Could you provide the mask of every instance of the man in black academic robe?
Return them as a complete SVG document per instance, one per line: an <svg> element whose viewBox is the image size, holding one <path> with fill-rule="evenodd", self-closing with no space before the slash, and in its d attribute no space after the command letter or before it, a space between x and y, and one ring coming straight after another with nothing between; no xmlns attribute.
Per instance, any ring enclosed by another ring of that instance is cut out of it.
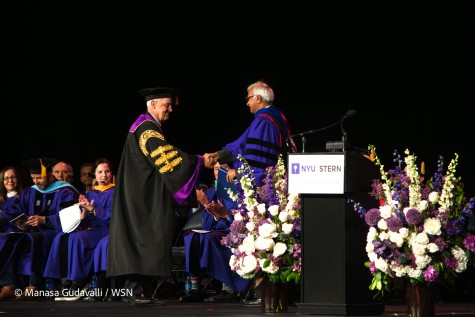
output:
<svg viewBox="0 0 475 317"><path fill-rule="evenodd" d="M122 276L133 282L134 296L125 299L134 303L142 303L137 293L144 290L153 277L167 276L171 275L171 250L173 241L173 199L180 205L194 190L194 186L203 166L203 157L185 153L167 142L161 127L163 121L168 120L169 115L176 103L177 91L171 88L149 88L139 91L146 99L148 112L139 116L132 125L127 136L116 177L116 186L111 215L110 234L107 269L107 276L112 277Z"/></svg>

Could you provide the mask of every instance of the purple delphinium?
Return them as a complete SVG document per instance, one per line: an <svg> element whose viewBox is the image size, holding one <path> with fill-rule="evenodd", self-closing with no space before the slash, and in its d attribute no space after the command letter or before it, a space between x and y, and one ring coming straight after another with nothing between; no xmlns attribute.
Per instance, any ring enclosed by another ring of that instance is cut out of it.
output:
<svg viewBox="0 0 475 317"><path fill-rule="evenodd" d="M468 235L464 240L464 244L465 248L467 248L470 252L475 253L475 236L473 235Z"/></svg>
<svg viewBox="0 0 475 317"><path fill-rule="evenodd" d="M411 225L415 225L419 224L422 220L423 219L422 215L418 210L414 208L410 208L406 213L405 217L408 224Z"/></svg>
<svg viewBox="0 0 475 317"><path fill-rule="evenodd" d="M447 223L447 227L446 231L449 236L456 236L460 234L461 232L461 230L459 226L459 221L457 220L452 220Z"/></svg>
<svg viewBox="0 0 475 317"><path fill-rule="evenodd" d="M426 281L431 283L435 281L439 275L439 272L431 265L429 265L423 274Z"/></svg>
<svg viewBox="0 0 475 317"><path fill-rule="evenodd" d="M397 232L403 227L403 223L402 220L397 217L393 217L395 216L391 217L386 221L388 229L393 232Z"/></svg>
<svg viewBox="0 0 475 317"><path fill-rule="evenodd" d="M369 226L376 226L381 219L382 219L379 209L376 208L372 208L364 215L366 224Z"/></svg>

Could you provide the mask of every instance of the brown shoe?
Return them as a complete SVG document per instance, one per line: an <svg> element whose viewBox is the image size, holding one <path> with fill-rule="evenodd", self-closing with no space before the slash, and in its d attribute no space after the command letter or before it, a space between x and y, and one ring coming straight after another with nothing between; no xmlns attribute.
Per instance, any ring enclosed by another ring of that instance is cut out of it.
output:
<svg viewBox="0 0 475 317"><path fill-rule="evenodd" d="M4 286L0 291L0 300L3 300L16 299L16 297L15 293L13 289L13 287L9 286Z"/></svg>
<svg viewBox="0 0 475 317"><path fill-rule="evenodd" d="M24 300L33 300L37 298L37 296L35 296L35 293L36 287L31 285L29 286L27 286L19 298L19 299Z"/></svg>

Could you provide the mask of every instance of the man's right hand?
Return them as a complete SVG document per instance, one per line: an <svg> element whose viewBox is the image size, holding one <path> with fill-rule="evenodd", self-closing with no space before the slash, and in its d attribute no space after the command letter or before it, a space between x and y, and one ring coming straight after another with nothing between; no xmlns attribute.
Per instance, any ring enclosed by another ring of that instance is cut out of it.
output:
<svg viewBox="0 0 475 317"><path fill-rule="evenodd" d="M214 165L218 162L219 156L216 151L213 153L206 153L202 156L204 156L204 164L206 168L213 168Z"/></svg>

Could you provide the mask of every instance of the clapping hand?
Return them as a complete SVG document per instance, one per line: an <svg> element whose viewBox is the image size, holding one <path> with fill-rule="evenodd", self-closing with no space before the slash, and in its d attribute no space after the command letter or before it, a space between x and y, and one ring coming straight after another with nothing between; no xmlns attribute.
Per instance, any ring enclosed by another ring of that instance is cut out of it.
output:
<svg viewBox="0 0 475 317"><path fill-rule="evenodd" d="M222 218L227 219L228 217L228 213L223 203L219 200L216 202L217 201L212 201L206 206L206 210L215 217L218 218Z"/></svg>

